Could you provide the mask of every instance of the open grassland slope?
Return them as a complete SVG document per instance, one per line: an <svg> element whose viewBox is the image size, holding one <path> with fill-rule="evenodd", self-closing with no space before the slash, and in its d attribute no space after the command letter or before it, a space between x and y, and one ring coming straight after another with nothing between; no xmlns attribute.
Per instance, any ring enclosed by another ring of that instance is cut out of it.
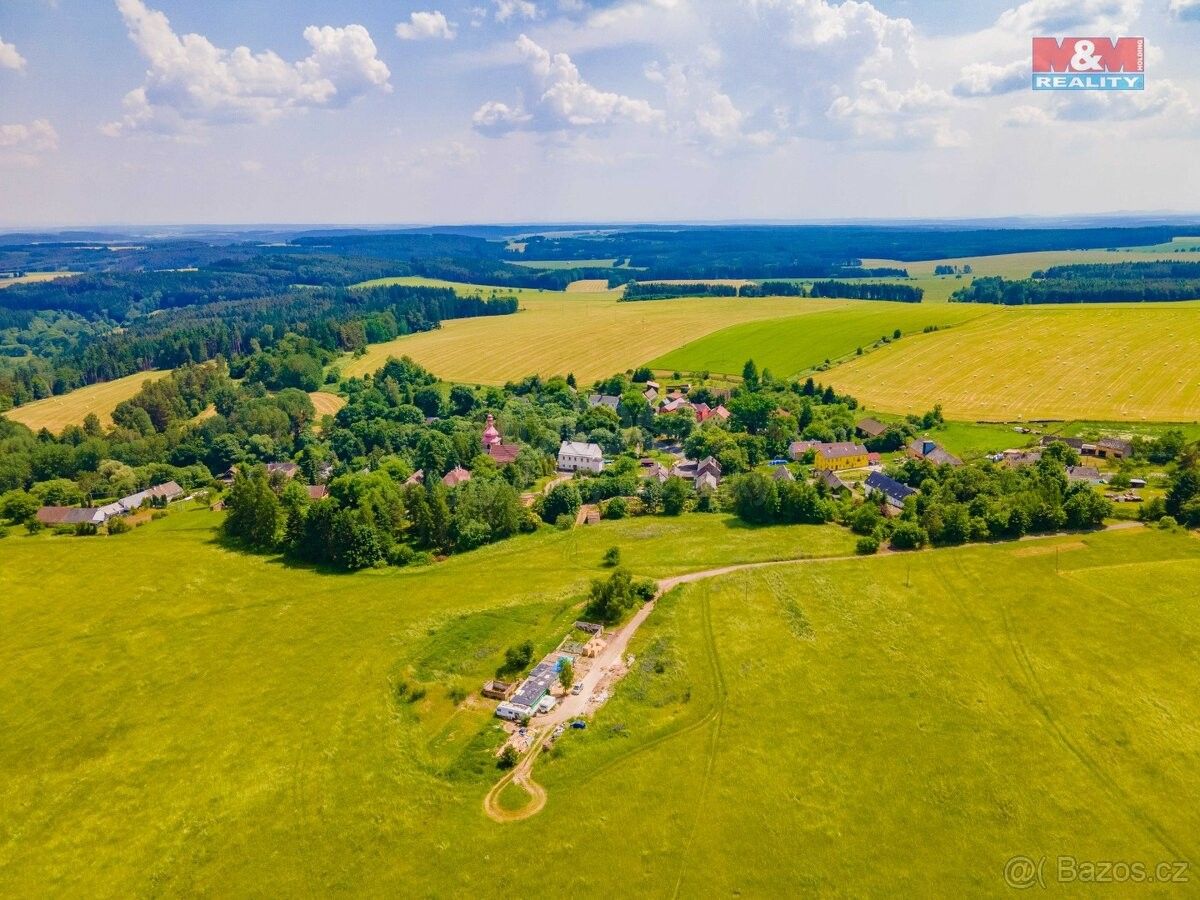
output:
<svg viewBox="0 0 1200 900"><path fill-rule="evenodd" d="M890 339L897 328L907 335L921 332L928 326L947 327L981 317L994 311L975 306L907 304L876 301L853 302L844 308L798 317L737 325L708 335L661 356L648 363L654 369L739 374L746 360L753 358L760 369L766 368L778 376L789 376L815 367L827 360L836 360L854 354L859 346L868 349L884 335Z"/></svg>
<svg viewBox="0 0 1200 900"><path fill-rule="evenodd" d="M57 434L66 425L81 424L88 413L95 413L105 427L112 424L111 414L117 405L135 395L147 380L154 380L166 374L162 371L147 371L110 381L86 386L63 395L50 397L26 404L3 413L10 419L24 424L36 431L44 427Z"/></svg>
<svg viewBox="0 0 1200 900"><path fill-rule="evenodd" d="M10 663L0 675L6 739L0 743L0 891L7 895L252 893L269 883L280 894L350 892L509 897L516 858L524 891L594 896L828 893L997 893L1005 860L1016 853L1156 860L1195 858L1200 812L1178 799L1200 791L1200 669L1195 584L1200 575L1200 542L1187 535L1137 531L898 556L766 568L684 587L662 601L630 645L634 669L585 732L571 732L536 764L547 806L520 824L497 824L482 814L482 799L499 777L489 754L497 739L483 704L448 698L455 684L474 691L510 645L528 637L548 650L577 612L573 605L608 545L618 544L635 572L658 576L786 552L841 552L845 545L829 528L741 529L722 516L629 521L523 538L425 569L330 576L228 551L214 537L215 514L190 511L109 540L10 536L0 577L0 648Z"/></svg>
<svg viewBox="0 0 1200 900"><path fill-rule="evenodd" d="M440 329L368 347L365 356L345 362L342 370L348 375L363 375L377 370L390 356L408 355L446 381L499 385L535 373L545 376L573 372L582 384L632 367L704 335L741 322L818 313L851 305L851 301L792 298L705 298L619 303L616 293L574 293L525 290L512 292L520 298L521 310L515 315L446 321ZM471 290L470 286L452 285L460 290Z"/></svg>
<svg viewBox="0 0 1200 900"><path fill-rule="evenodd" d="M975 420L1062 419L1152 421L1194 421L1200 418L1200 359L1195 352L1200 339L1200 304L1008 308L948 331L917 336L833 369L825 379L875 410L900 413L942 404L946 417Z"/></svg>
<svg viewBox="0 0 1200 900"><path fill-rule="evenodd" d="M504 649L530 638L544 653L566 634L607 547L619 546L630 570L653 578L728 562L853 553L852 537L834 526L755 530L721 514L607 523L568 533L547 530L422 569L327 575L226 549L217 539L218 513L178 510L125 536L91 539L11 533L0 549L0 656L9 662L0 674L0 896L38 894L252 893L265 883L288 895L344 889L410 894L433 876L439 895L453 894L457 876L439 847L455 843L463 853L481 837L489 843L474 860L471 876L491 884L487 853L501 859L507 840L481 814L481 799L496 778L490 712L475 699L456 704L451 690L474 694L502 661Z"/></svg>

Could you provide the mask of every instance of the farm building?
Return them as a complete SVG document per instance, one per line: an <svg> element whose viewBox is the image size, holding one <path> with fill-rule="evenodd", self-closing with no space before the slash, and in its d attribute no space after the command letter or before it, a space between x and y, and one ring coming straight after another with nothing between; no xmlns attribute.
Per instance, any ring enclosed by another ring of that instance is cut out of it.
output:
<svg viewBox="0 0 1200 900"><path fill-rule="evenodd" d="M581 471L599 472L604 470L604 462L602 450L597 444L571 441L563 441L560 445L557 464L559 470L568 472Z"/></svg>
<svg viewBox="0 0 1200 900"><path fill-rule="evenodd" d="M37 521L46 526L87 524L100 524L104 521L100 517L99 510L94 508L81 508L54 506L47 506L39 509L36 514Z"/></svg>
<svg viewBox="0 0 1200 900"><path fill-rule="evenodd" d="M1069 481L1074 482L1085 482L1095 485L1101 483L1101 476L1099 470L1095 467L1079 465L1067 467L1067 476Z"/></svg>
<svg viewBox="0 0 1200 900"><path fill-rule="evenodd" d="M1080 438L1065 437L1053 435L1045 435L1040 438L1040 446L1046 447L1058 442L1064 443L1069 447L1077 451L1082 452L1085 442Z"/></svg>
<svg viewBox="0 0 1200 900"><path fill-rule="evenodd" d="M786 465L780 465L773 469L772 474L773 480L780 482L795 481L795 476Z"/></svg>
<svg viewBox="0 0 1200 900"><path fill-rule="evenodd" d="M508 700L515 692L517 686L513 683L505 682L497 679L493 679L485 683L480 693L486 698L500 700Z"/></svg>
<svg viewBox="0 0 1200 900"><path fill-rule="evenodd" d="M1114 438L1103 438L1093 443L1085 443L1082 448L1082 454L1108 459L1125 459L1133 454L1132 442Z"/></svg>
<svg viewBox="0 0 1200 900"><path fill-rule="evenodd" d="M417 469L405 482L405 486L420 485L424 483L424 474L423 470Z"/></svg>
<svg viewBox="0 0 1200 900"><path fill-rule="evenodd" d="M833 470L815 470L814 477L816 481L825 485L830 492L835 494L844 491L850 490L850 488Z"/></svg>
<svg viewBox="0 0 1200 900"><path fill-rule="evenodd" d="M329 496L328 487L324 485L307 485L306 487L310 500L321 500Z"/></svg>
<svg viewBox="0 0 1200 900"><path fill-rule="evenodd" d="M903 508L905 500L910 496L917 494L916 490L880 472L872 472L864 482L864 490L868 497L877 493L882 495L888 505L898 509Z"/></svg>
<svg viewBox="0 0 1200 900"><path fill-rule="evenodd" d="M1010 468L1016 468L1024 466L1036 465L1042 459L1042 451L1039 449L1026 451L1024 450L1007 450L1000 454L997 461Z"/></svg>
<svg viewBox="0 0 1200 900"><path fill-rule="evenodd" d="M928 437L915 440L908 447L908 455L913 458L926 460L936 465L948 465L956 467L962 465L962 461L957 457L951 454Z"/></svg>
<svg viewBox="0 0 1200 900"><path fill-rule="evenodd" d="M818 441L794 441L789 444L788 452L790 457L794 460L798 460L806 454L810 450L816 450L822 443Z"/></svg>
<svg viewBox="0 0 1200 900"><path fill-rule="evenodd" d="M102 524L111 518L133 512L148 502L152 504L159 502L163 505L182 496L183 490L176 482L170 481L135 493L100 507L79 509L64 507L44 507L37 512L37 519L44 524L54 525L63 524Z"/></svg>
<svg viewBox="0 0 1200 900"><path fill-rule="evenodd" d="M867 450L864 446L852 443L829 443L817 445L814 463L816 468L823 470L840 470L866 467L869 463Z"/></svg>
<svg viewBox="0 0 1200 900"><path fill-rule="evenodd" d="M859 436L865 438L876 438L881 436L887 431L887 425L872 418L866 418L856 423L856 431Z"/></svg>
<svg viewBox="0 0 1200 900"><path fill-rule="evenodd" d="M611 395L591 394L588 399L589 406L594 407L604 406L616 412L620 402L620 398L616 396Z"/></svg>

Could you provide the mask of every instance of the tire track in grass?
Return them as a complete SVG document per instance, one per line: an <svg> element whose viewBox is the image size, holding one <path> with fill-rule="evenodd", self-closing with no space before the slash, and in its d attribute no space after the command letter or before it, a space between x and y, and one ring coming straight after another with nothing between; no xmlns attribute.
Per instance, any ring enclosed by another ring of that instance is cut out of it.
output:
<svg viewBox="0 0 1200 900"><path fill-rule="evenodd" d="M714 724L708 745L704 772L692 826L680 854L679 868L672 896L679 896L684 875L687 870L687 859L691 851L706 802L715 766L722 728L727 695L727 687L717 649L712 623L710 585L706 583L700 587L702 631L711 673L717 690Z"/></svg>
<svg viewBox="0 0 1200 900"><path fill-rule="evenodd" d="M1137 806L1122 786L1079 745L1073 740L1056 714L1024 645L1016 636L1008 605L1001 599L997 604L1003 620L1006 642L1016 666L1016 672L999 657L995 643L984 631L981 624L962 600L963 593L956 590L938 563L938 556L931 556L937 574L947 592L966 619L972 630L983 643L1010 688L1040 715L1047 724L1059 745L1073 756L1093 778L1112 802L1121 809L1147 834L1179 859L1192 858L1190 854L1181 851L1178 844L1161 825ZM969 583L971 577L963 570L961 557L950 554L950 559L962 580Z"/></svg>

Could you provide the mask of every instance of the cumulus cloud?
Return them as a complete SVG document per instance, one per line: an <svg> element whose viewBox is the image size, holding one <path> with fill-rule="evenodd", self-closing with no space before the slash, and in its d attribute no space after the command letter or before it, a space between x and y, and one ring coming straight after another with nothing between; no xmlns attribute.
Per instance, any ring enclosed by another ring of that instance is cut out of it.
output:
<svg viewBox="0 0 1200 900"><path fill-rule="evenodd" d="M6 69L22 71L26 65L26 61L13 44L5 42L0 36L0 69Z"/></svg>
<svg viewBox="0 0 1200 900"><path fill-rule="evenodd" d="M495 9L494 14L496 20L500 22L506 22L514 18L519 18L529 20L535 19L538 14L537 6L529 0L494 0Z"/></svg>
<svg viewBox="0 0 1200 900"><path fill-rule="evenodd" d="M403 22L396 25L395 32L398 37L405 40L421 40L434 39L453 40L456 35L456 26L449 22L443 13L436 11L415 11L411 13L409 22Z"/></svg>
<svg viewBox="0 0 1200 900"><path fill-rule="evenodd" d="M1171 0L1169 8L1170 13L1176 18L1183 21L1200 21L1200 0Z"/></svg>
<svg viewBox="0 0 1200 900"><path fill-rule="evenodd" d="M751 132L746 131L746 115L722 89L710 71L703 65L686 65L675 62L665 66L658 63L650 64L645 71L646 77L652 82L662 86L667 96L667 114L672 130L684 140L718 146L741 144L764 147L774 139L774 134L768 130L762 129ZM707 49L710 62L714 51L708 48L702 48L696 57L705 60Z"/></svg>
<svg viewBox="0 0 1200 900"><path fill-rule="evenodd" d="M121 120L104 125L104 133L114 135L141 130L180 134L204 124L266 122L291 110L341 107L371 90L391 91L389 69L377 56L377 49L368 31L360 25L309 27L302 32L312 51L308 57L290 64L271 50L255 53L243 45L232 50L215 47L206 37L196 34L176 35L164 13L148 8L142 0L116 0L132 40L149 64L144 85L128 93L124 100L125 113Z"/></svg>
<svg viewBox="0 0 1200 900"><path fill-rule="evenodd" d="M1023 3L1002 13L996 23L996 27L1025 38L1038 34L1050 35L1066 33L1083 26L1096 29L1099 34L1120 34L1130 27L1141 11L1142 0L1028 0Z"/></svg>
<svg viewBox="0 0 1200 900"><path fill-rule="evenodd" d="M535 100L526 107L524 103L513 106L497 101L490 101L479 108L473 116L474 127L483 133L495 136L516 130L561 131L584 129L624 122L644 125L660 122L664 114L646 101L598 89L585 80L569 56L564 53L552 54L523 33L515 43L530 76L530 91Z"/></svg>
<svg viewBox="0 0 1200 900"><path fill-rule="evenodd" d="M956 96L969 97L994 96L1011 93L1028 87L1029 83L1030 63L1025 60L1018 60L1003 66L987 62L971 64L962 68L959 79L953 89Z"/></svg>
<svg viewBox="0 0 1200 900"><path fill-rule="evenodd" d="M870 79L861 83L854 96L844 95L835 99L828 111L830 118L847 126L852 136L870 143L883 143L907 146L962 147L969 143L967 132L954 128L944 114L955 102L948 93L922 82L904 90L891 89L882 79Z"/></svg>
<svg viewBox="0 0 1200 900"><path fill-rule="evenodd" d="M38 165L46 153L58 150L58 135L50 122L44 119L39 119L27 124L0 124L0 164L8 166L30 167Z"/></svg>

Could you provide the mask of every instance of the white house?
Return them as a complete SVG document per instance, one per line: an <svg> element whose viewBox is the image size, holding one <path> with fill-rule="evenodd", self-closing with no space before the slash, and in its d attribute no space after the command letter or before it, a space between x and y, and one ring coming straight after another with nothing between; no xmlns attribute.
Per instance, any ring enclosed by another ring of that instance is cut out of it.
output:
<svg viewBox="0 0 1200 900"><path fill-rule="evenodd" d="M581 470L593 472L601 472L604 468L604 462L602 450L597 444L569 441L563 441L560 446L557 462L558 470L572 472Z"/></svg>

